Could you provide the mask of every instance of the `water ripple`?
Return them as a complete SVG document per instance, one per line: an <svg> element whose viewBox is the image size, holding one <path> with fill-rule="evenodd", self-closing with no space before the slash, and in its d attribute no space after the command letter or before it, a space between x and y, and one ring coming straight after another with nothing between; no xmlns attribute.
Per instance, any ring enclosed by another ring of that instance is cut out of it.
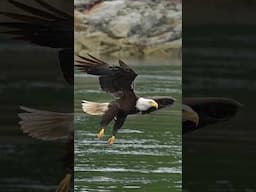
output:
<svg viewBox="0 0 256 192"><path fill-rule="evenodd" d="M114 168L106 167L96 168L82 167L76 166L75 169L75 171L80 172L78 171L87 172L121 172L126 172L143 173L162 173L160 174L166 173L170 174L168 173L174 174L181 173L181 168L179 167L180 168L172 167L174 168L161 167L157 169L153 170L147 169L130 169L122 168L112 167Z"/></svg>

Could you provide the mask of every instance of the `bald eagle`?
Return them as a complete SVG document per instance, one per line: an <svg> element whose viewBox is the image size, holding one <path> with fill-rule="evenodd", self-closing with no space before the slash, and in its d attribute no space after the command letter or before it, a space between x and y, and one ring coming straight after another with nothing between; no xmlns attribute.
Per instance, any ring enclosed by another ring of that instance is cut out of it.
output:
<svg viewBox="0 0 256 192"><path fill-rule="evenodd" d="M195 97L191 98L184 98L183 100L182 111L182 120L183 124L182 133L185 134L187 133L208 125L214 124L226 121L234 117L242 105L237 101L233 99L229 98L217 97Z"/></svg>
<svg viewBox="0 0 256 192"><path fill-rule="evenodd" d="M175 101L175 99L171 97L140 97L135 94L134 90L134 86L133 82L137 76L136 72L132 69L125 63L119 59L119 65L112 66L103 61L88 54L88 57L78 56L75 64L80 70L89 74L95 75L99 76L99 82L102 90L113 95L115 99L111 102L103 103L99 103L87 101L83 100L82 105L83 111L91 115L101 115L100 129L97 135L98 139L102 139L106 128L111 121L114 120L114 124L113 128L112 135L107 142L110 145L114 143L118 130L122 127L128 115L133 114L141 113L142 114L147 114L162 108L172 105Z"/></svg>

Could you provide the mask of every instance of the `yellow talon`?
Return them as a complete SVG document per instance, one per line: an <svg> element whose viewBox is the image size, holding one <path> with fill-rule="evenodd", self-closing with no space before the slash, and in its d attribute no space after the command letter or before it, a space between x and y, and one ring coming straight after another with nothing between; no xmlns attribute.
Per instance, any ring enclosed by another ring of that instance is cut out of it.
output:
<svg viewBox="0 0 256 192"><path fill-rule="evenodd" d="M104 128L102 128L97 135L98 139L102 139L104 136Z"/></svg>
<svg viewBox="0 0 256 192"><path fill-rule="evenodd" d="M60 183L57 189L56 188L56 192L69 192L70 190L71 176L71 174L66 174L66 175L62 181Z"/></svg>
<svg viewBox="0 0 256 192"><path fill-rule="evenodd" d="M113 144L115 140L115 136L113 136L109 138L107 142L110 146L111 145Z"/></svg>

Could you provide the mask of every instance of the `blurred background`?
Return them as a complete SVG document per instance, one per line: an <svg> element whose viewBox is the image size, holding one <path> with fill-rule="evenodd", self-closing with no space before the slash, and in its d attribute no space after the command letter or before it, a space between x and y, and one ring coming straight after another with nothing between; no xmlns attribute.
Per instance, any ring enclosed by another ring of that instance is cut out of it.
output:
<svg viewBox="0 0 256 192"><path fill-rule="evenodd" d="M255 36L256 28L255 23L252 18L256 18L254 9L256 2L249 0L244 1L220 0L203 1L199 0L187 1L183 0L183 79L182 83L183 91L183 97L189 97L208 96L232 98L240 102L243 106L235 117L229 121L206 127L183 136L183 190L191 192L206 191L256 191L256 186L254 180L255 158L255 121L254 114L256 90L255 83L255 55L256 41Z"/></svg>
<svg viewBox="0 0 256 192"><path fill-rule="evenodd" d="M170 59L171 57L180 58L181 54L181 28L182 24L181 9L182 9L181 0L161 0L157 1L119 0L106 1L94 0L75 0L75 53L83 55L89 52L94 55L99 56L103 56L119 58L137 58L158 57Z"/></svg>
<svg viewBox="0 0 256 192"><path fill-rule="evenodd" d="M23 112L20 108L20 105L38 109L50 111L69 112L73 112L73 88L67 84L62 74L58 57L58 50L33 44L27 41L13 39L14 35L2 32L10 31L11 29L4 27L4 22L10 22L16 20L0 14L0 56L1 60L0 71L0 147L0 191L11 192L33 192L38 191L51 192L56 190L58 184L65 174L64 157L66 154L66 142L42 141L30 137L22 132L18 123L19 122L18 113ZM50 4L73 15L73 1L66 1L58 0L50 1L44 0ZM0 11L22 14L26 13L12 4L8 1L0 1ZM27 0L25 1L17 1L38 8L43 8L33 0Z"/></svg>

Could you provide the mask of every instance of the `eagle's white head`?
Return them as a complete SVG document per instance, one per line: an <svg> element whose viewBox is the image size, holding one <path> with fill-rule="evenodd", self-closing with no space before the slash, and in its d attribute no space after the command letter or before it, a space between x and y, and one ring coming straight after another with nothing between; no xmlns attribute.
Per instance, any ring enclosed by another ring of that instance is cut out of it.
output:
<svg viewBox="0 0 256 192"><path fill-rule="evenodd" d="M182 107L182 120L183 122L188 121L195 123L196 126L198 126L199 122L199 117L198 113L193 110L190 106L186 105L183 104Z"/></svg>
<svg viewBox="0 0 256 192"><path fill-rule="evenodd" d="M146 111L152 107L156 108L157 110L158 108L158 104L155 100L151 99L144 98L140 97L140 99L139 97L136 103L136 108L140 111Z"/></svg>

